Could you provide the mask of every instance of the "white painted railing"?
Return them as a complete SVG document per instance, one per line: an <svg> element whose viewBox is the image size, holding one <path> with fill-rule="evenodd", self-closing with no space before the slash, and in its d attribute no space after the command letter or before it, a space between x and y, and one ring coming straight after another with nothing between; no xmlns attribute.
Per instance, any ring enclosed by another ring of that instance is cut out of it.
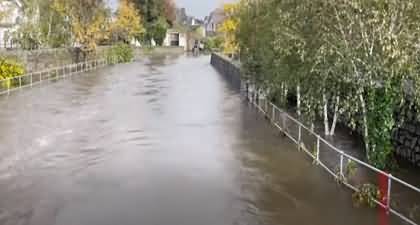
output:
<svg viewBox="0 0 420 225"><path fill-rule="evenodd" d="M93 70L103 67L110 64L115 64L115 60L98 59L96 60L86 61L84 62L71 64L58 67L55 67L44 70L43 71L33 72L19 76L9 78L0 80L0 95L7 95L16 90L23 88L28 87L48 81L55 80L76 74Z"/></svg>
<svg viewBox="0 0 420 225"><path fill-rule="evenodd" d="M407 223L413 225L418 225L419 221L415 221L415 218L406 210L394 207L391 201L393 193L393 188L396 184L405 189L405 194L409 196L405 201L408 199L412 201L414 207L419 207L420 201L420 188L402 180L344 152L333 145L295 118L268 100L262 95L258 93L248 85L241 87L242 91L246 93L247 100L269 119L272 124L298 145L298 149L303 151L309 155L314 161L318 165L325 169L328 173L347 187L355 191L359 191L359 186L367 183L351 182L352 177L347 174L348 169L347 166L350 161L356 163L358 170L387 177L387 188L386 193L381 193L383 199L372 199L377 205L383 208L388 212L398 217ZM337 161L332 163L331 160L324 160L320 157L323 152L329 151L337 157ZM313 151L308 148L311 144L312 141ZM401 204L409 204L406 201ZM374 178L379 176L373 176L372 182ZM322 144L325 148L321 148ZM306 134L306 140L304 137Z"/></svg>

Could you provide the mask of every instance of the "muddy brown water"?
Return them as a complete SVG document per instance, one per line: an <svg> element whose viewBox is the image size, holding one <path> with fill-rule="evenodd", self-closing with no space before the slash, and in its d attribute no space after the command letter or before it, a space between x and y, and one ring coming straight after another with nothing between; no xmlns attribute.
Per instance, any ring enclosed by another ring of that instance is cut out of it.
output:
<svg viewBox="0 0 420 225"><path fill-rule="evenodd" d="M287 139L283 137L224 80L210 65L208 56L194 57L182 54L152 55L137 62L111 67L22 90L0 98L0 224L11 225L249 225L259 224L276 225L377 225L377 211L373 209L354 208L351 199L351 193L340 187L327 174L317 167Z"/></svg>

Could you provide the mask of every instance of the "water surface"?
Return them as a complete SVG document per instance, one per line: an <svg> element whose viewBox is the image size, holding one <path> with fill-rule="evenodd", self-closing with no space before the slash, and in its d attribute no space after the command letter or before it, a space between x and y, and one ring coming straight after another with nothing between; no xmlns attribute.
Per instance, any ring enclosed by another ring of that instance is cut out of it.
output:
<svg viewBox="0 0 420 225"><path fill-rule="evenodd" d="M153 55L135 63L119 65L13 93L10 97L0 97L0 224L13 225L247 225L261 224L282 225L376 225L376 211L353 208L350 194L310 161L292 144L267 123L209 64L209 56L196 57L172 54L168 55Z"/></svg>

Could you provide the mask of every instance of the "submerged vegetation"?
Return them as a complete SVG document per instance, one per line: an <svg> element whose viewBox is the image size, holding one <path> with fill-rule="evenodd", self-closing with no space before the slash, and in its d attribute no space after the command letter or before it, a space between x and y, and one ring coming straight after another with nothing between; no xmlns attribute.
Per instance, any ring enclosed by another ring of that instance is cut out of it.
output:
<svg viewBox="0 0 420 225"><path fill-rule="evenodd" d="M125 63L130 62L133 60L134 56L134 50L127 44L123 43L119 43L119 44L114 45L110 48L107 51L106 55L107 61L114 64L117 63Z"/></svg>

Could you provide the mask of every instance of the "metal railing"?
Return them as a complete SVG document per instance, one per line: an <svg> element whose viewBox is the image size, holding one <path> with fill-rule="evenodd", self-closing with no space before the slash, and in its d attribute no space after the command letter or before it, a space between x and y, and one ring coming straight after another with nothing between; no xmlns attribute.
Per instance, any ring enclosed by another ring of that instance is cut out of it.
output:
<svg viewBox="0 0 420 225"><path fill-rule="evenodd" d="M90 71L98 69L110 64L114 64L116 60L96 59L98 60L93 60L56 67L51 68L41 71L28 73L20 76L12 77L0 80L0 95L7 95L16 90L27 87L30 87L34 85L43 83L44 81L48 81L55 80L76 74Z"/></svg>
<svg viewBox="0 0 420 225"><path fill-rule="evenodd" d="M377 205L385 209L387 213L391 213L411 225L418 225L420 219L413 216L410 207L418 208L420 203L420 188L410 184L363 161L346 153L333 145L295 118L265 98L263 94L259 93L246 84L246 88L242 86L242 90L246 89L245 93L249 102L265 115L268 120L295 143L298 145L298 149L304 151L309 157L313 159L315 164L319 165L338 181L355 192L359 191L361 185L374 182L378 175L385 176L387 180L387 188L386 193L381 193L381 199L372 199ZM403 191L405 195L403 204L394 204L392 197L401 198ZM349 165L355 165L359 174L349 175L350 170Z"/></svg>

